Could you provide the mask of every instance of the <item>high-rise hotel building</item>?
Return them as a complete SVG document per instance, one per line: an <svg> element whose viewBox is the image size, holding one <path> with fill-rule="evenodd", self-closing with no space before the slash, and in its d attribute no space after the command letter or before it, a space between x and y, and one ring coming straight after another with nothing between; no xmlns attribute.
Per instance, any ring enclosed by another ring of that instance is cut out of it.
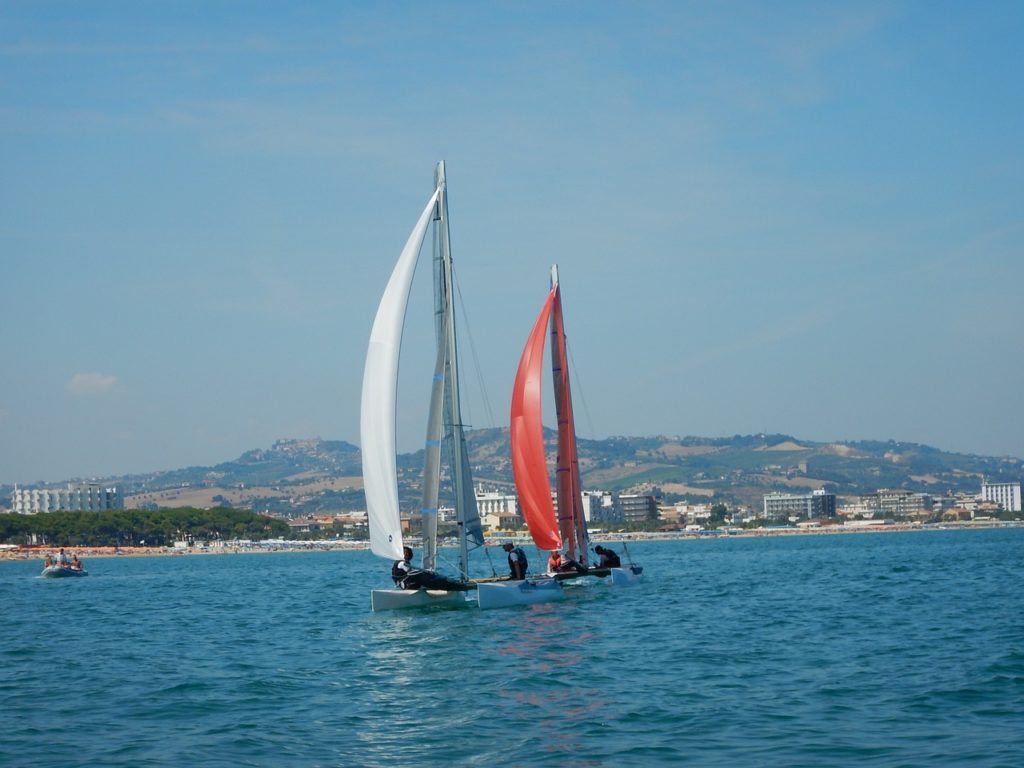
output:
<svg viewBox="0 0 1024 768"><path fill-rule="evenodd" d="M110 509L124 509L123 495L119 487L104 487L97 483L69 484L63 489L20 489L16 487L12 494L12 512L19 514L33 514L60 511L96 511Z"/></svg>
<svg viewBox="0 0 1024 768"><path fill-rule="evenodd" d="M992 483L982 482L981 497L983 501L988 501L1000 504L1004 510L1011 512L1022 512L1021 493L1021 482L1001 483Z"/></svg>

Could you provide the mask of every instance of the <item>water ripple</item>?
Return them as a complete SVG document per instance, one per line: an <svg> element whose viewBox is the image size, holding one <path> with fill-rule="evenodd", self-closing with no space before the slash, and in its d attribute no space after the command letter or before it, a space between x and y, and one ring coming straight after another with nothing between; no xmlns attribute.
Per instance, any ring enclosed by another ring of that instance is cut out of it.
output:
<svg viewBox="0 0 1024 768"><path fill-rule="evenodd" d="M6 611L0 634L0 765L24 766L41 756L67 766L384 766L571 765L948 766L1024 765L1024 530L636 543L629 550L645 564L649 578L635 587L580 590L562 603L502 611L444 610L390 615L369 613L368 590L387 583L387 566L365 552L91 560L89 579L49 581L36 578L37 563L0 562L0 596Z"/></svg>

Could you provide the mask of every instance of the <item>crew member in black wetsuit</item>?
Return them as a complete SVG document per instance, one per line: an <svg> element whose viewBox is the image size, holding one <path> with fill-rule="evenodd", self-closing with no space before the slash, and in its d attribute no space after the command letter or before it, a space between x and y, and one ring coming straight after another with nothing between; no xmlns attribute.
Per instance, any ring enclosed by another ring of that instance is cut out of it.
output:
<svg viewBox="0 0 1024 768"><path fill-rule="evenodd" d="M621 567L621 562L619 556L612 550L599 545L594 548L595 553L600 556L600 560L598 564L598 568L616 568Z"/></svg>
<svg viewBox="0 0 1024 768"><path fill-rule="evenodd" d="M403 559L395 561L392 567L391 576L397 587L404 589L415 589L419 588L419 584L406 586L406 581L413 578L415 575L411 563L413 552L410 547L406 546L403 549Z"/></svg>
<svg viewBox="0 0 1024 768"><path fill-rule="evenodd" d="M411 563L414 551L406 545L403 549L403 559L395 561L392 567L391 576L398 588L411 590L426 589L457 591L463 591L467 589L466 584L448 578L432 571L414 568Z"/></svg>
<svg viewBox="0 0 1024 768"><path fill-rule="evenodd" d="M503 548L508 554L508 560L510 571L510 580L522 580L526 578L528 566L527 558L523 550L519 547L514 546L511 542L507 542L503 544Z"/></svg>

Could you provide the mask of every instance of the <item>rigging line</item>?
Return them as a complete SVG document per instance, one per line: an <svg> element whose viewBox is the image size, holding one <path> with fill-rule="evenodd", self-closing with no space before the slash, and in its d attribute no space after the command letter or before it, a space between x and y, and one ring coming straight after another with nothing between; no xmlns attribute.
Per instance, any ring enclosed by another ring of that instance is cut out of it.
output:
<svg viewBox="0 0 1024 768"><path fill-rule="evenodd" d="M452 278L459 301L458 302L463 318L463 324L469 344L479 389L490 428L494 428L495 424L493 413L488 397L476 348L470 328L465 302L461 293L461 287L456 278L455 269L453 264L452 269Z"/></svg>
<svg viewBox="0 0 1024 768"><path fill-rule="evenodd" d="M442 547L438 547L437 557L441 564L448 566L452 570L459 572L462 578L468 578L468 574L462 573L457 563L455 563L449 558L443 556L440 551Z"/></svg>
<svg viewBox="0 0 1024 768"><path fill-rule="evenodd" d="M492 561L489 548L488 549L485 545L484 549L488 562L491 568L492 574L493 577L497 577L497 572Z"/></svg>
<svg viewBox="0 0 1024 768"><path fill-rule="evenodd" d="M467 562L465 573L460 569L457 562L453 561L450 557L446 557L441 553L442 547L438 546L436 555L438 563L446 566L452 570L459 573L462 578L466 579L470 578L468 571L468 564ZM469 551L471 552L485 545L474 545ZM497 575L492 563L491 565L492 572ZM488 561L490 561L490 556L488 552Z"/></svg>
<svg viewBox="0 0 1024 768"><path fill-rule="evenodd" d="M571 373L574 380L574 385L580 397L590 433L590 438L595 439L595 432L582 386L582 382L577 369L571 347L569 346L568 339L566 339L566 348L569 358Z"/></svg>

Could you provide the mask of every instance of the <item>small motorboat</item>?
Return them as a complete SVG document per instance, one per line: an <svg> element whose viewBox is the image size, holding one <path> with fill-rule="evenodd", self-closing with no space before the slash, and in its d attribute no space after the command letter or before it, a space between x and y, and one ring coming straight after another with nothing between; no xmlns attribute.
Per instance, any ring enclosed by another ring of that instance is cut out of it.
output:
<svg viewBox="0 0 1024 768"><path fill-rule="evenodd" d="M88 575L88 572L82 568L74 568L68 565L55 564L46 567L42 570L41 577L46 578L82 577Z"/></svg>

